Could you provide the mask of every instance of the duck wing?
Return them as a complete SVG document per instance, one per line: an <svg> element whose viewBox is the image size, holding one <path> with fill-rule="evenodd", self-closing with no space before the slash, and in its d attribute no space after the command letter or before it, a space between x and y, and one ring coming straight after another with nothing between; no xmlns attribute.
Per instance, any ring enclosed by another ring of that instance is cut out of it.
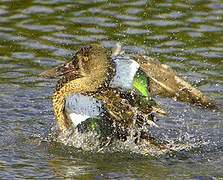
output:
<svg viewBox="0 0 223 180"><path fill-rule="evenodd" d="M194 87L189 83L180 77L176 75L174 71L169 67L152 58L145 56L131 55L132 60L133 59L140 64L140 68L147 74L149 83L149 92L155 95L162 97L169 97L177 99L179 101L188 102L194 104L195 104L209 108L216 108L216 105L211 102L203 93Z"/></svg>
<svg viewBox="0 0 223 180"><path fill-rule="evenodd" d="M116 126L122 129L127 129L132 126L137 125L135 126L141 127L144 125L154 126L158 127L157 126L153 119L153 107L150 105L141 107L134 94L123 92L113 88L105 88L96 93L88 92L87 93L88 96L91 96L99 100L103 103L103 107L106 112L107 112L107 116L112 120L115 125Z"/></svg>

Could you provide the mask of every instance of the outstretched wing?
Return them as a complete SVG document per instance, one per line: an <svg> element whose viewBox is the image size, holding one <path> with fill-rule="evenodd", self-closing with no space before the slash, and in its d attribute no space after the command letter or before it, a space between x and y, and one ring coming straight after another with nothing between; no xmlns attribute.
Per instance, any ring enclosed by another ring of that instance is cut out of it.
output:
<svg viewBox="0 0 223 180"><path fill-rule="evenodd" d="M148 75L149 83L149 90L152 94L157 95L161 97L173 97L180 101L188 102L191 103L203 106L209 108L216 108L216 105L211 102L206 96L197 89L194 87L189 83L180 77L175 74L173 70L166 65L162 64L158 61L151 58L147 56L143 56L131 55L131 56L134 60L140 64L140 68Z"/></svg>

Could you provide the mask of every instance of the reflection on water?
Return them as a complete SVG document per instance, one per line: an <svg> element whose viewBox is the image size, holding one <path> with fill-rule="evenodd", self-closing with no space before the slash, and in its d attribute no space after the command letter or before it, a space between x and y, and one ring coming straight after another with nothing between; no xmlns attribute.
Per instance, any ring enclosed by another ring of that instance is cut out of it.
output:
<svg viewBox="0 0 223 180"><path fill-rule="evenodd" d="M223 144L222 140L223 116L222 110L223 68L223 22L223 3L219 0L197 1L163 0L137 1L102 1L67 1L59 0L47 1L43 0L23 1L13 1L5 0L0 3L0 98L0 138L1 144L0 155L0 176L11 178L34 178L38 177L51 178L67 177L86 178L126 178L133 179L138 178L147 179L152 177L167 178L183 178L198 179L215 177L221 178L223 169L222 151ZM169 113L167 117L159 118L159 131L150 130L154 137L161 136L181 142L195 144L199 142L194 148L180 150L176 152L171 152L160 157L142 157L136 154L127 153L100 154L77 152L71 148L56 144L54 148L49 144L30 142L30 134L44 138L48 134L49 128L53 122L53 117L50 99L52 95L54 84L50 81L36 77L37 74L70 58L73 53L81 47L90 43L99 43L106 47L110 48L118 41L122 41L126 52L145 54L157 58L162 62L172 67L176 72L201 90L219 104L220 110L216 111L206 110L183 103L176 102L170 99L157 99Z"/></svg>

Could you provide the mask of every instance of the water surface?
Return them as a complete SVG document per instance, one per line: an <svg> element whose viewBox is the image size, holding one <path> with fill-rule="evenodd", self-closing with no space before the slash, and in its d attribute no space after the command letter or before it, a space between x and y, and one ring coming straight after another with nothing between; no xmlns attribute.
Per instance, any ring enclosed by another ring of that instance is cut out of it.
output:
<svg viewBox="0 0 223 180"><path fill-rule="evenodd" d="M184 1L178 0L145 1L117 0L71 1L55 0L47 1L43 0L17 1L3 0L0 4L0 107L0 179L25 178L51 178L72 177L76 179L148 179L152 178L163 179L214 179L223 177L223 131L223 113L222 109L223 99L223 6L222 0L209 0L205 1L193 0ZM58 144L50 145L49 141L44 141L54 120L51 103L51 97L54 90L55 81L40 79L37 74L69 59L79 48L91 43L98 43L110 49L118 41L122 42L126 52L144 54L151 56L170 66L179 74L202 91L219 105L220 111L213 111L200 108L184 103L175 102L174 100L157 98L167 112L169 116L159 118L160 130L153 132L154 136L161 135L193 145L193 148L185 148L156 157L151 156L147 157L127 152L106 154L74 151L72 147L68 147ZM40 144L34 139L43 139Z"/></svg>

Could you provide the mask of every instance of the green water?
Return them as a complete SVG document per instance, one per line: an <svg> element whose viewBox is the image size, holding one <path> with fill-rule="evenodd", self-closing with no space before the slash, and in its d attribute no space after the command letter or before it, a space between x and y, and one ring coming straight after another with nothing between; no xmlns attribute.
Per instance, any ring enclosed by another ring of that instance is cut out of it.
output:
<svg viewBox="0 0 223 180"><path fill-rule="evenodd" d="M90 1L84 0L75 1L67 0L26 0L5 0L0 2L0 138L0 179L28 179L49 178L56 179L66 177L77 179L216 179L223 178L223 122L223 97L223 2L219 0L159 0L141 1L121 0L117 1L103 0L94 0ZM151 132L156 136L162 136L169 139L177 140L194 145L189 149L185 148L156 157L146 157L128 152L110 153L106 154L74 151L73 148L56 144L50 146L48 141L44 141L54 120L51 103L51 97L56 82L40 78L36 75L43 71L69 59L80 47L92 43L99 43L108 48L112 47L118 40L122 43L126 52L144 54L151 56L172 67L175 71L202 91L219 105L219 111L210 111L184 103L180 103L170 99L156 99L169 114L165 117L160 117L158 123L160 127L159 131ZM39 139L43 139L39 145Z"/></svg>

